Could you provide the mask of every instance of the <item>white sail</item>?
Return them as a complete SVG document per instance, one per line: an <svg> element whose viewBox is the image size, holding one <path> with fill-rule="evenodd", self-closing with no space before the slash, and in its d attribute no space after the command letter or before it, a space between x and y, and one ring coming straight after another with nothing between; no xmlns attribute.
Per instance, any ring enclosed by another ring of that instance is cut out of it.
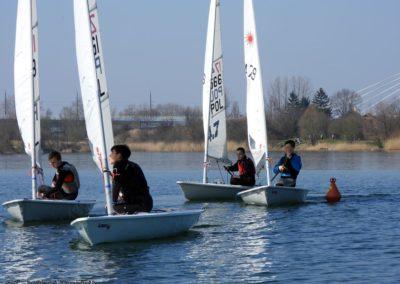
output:
<svg viewBox="0 0 400 284"><path fill-rule="evenodd" d="M262 75L259 57L257 34L252 0L244 0L244 40L245 64L247 87L247 103L246 108L248 132L248 143L257 169L264 167L266 168L268 185L270 181L269 176L268 162L265 160L268 156L266 118L265 113L263 89L262 82Z"/></svg>
<svg viewBox="0 0 400 284"><path fill-rule="evenodd" d="M76 53L85 119L88 138L94 161L103 173L107 203L108 213L111 214L110 185L110 180L106 171L109 171L108 160L110 149L114 145L109 96L106 81L102 46L100 36L97 6L95 0L74 0L74 13L75 31Z"/></svg>
<svg viewBox="0 0 400 284"><path fill-rule="evenodd" d="M205 164L208 157L220 160L227 160L226 129L226 121L225 96L223 78L223 61L221 41L220 18L220 0L211 0L210 6L207 36L204 71L203 92L203 123L205 139Z"/></svg>
<svg viewBox="0 0 400 284"><path fill-rule="evenodd" d="M32 197L36 199L36 172L33 167L40 167L39 159L40 147L40 128L39 81L38 38L38 27L36 7L36 0L19 0L17 10L16 37L15 44L14 67L14 78L15 100L16 112L18 124L24 145L26 153L31 156L32 172Z"/></svg>
<svg viewBox="0 0 400 284"><path fill-rule="evenodd" d="M93 158L100 170L105 169L102 160L108 157L109 152L114 143L111 116L109 97L107 87L105 73L105 68L100 38L98 16L97 8L95 0L74 0L76 51L79 74L86 126L88 136ZM103 152L108 156L102 158ZM103 133L105 139L103 140Z"/></svg>

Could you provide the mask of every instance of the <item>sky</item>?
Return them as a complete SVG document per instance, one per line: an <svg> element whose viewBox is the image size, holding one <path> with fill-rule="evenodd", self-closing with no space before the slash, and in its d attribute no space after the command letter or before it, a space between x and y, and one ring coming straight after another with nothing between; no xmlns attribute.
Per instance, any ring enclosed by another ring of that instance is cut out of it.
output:
<svg viewBox="0 0 400 284"><path fill-rule="evenodd" d="M264 85L264 90L277 77L303 76L309 79L315 89L323 87L330 96L341 88L360 89L400 71L400 1L396 0L254 0L255 12ZM174 103L190 106L201 106L202 81L209 0L97 0L107 80L112 106L120 110L130 104L147 104L151 90L153 104ZM40 92L42 105L56 113L64 106L70 105L75 98L79 85L76 65L72 0L37 0L39 27ZM221 24L224 61L224 77L231 101L238 101L243 111L245 103L245 86L243 48L243 0L221 0ZM0 92L13 93L13 61L17 0L0 0Z"/></svg>

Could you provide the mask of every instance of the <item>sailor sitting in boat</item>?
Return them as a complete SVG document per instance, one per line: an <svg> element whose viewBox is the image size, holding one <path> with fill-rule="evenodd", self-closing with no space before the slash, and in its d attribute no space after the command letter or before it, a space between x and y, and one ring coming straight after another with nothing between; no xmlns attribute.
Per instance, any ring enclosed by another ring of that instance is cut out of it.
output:
<svg viewBox="0 0 400 284"><path fill-rule="evenodd" d="M63 161L60 153L56 151L51 151L48 156L49 164L57 170L53 178L51 186L41 185L38 189L38 197L48 199L59 199L74 200L77 198L80 185L79 176L75 167L71 164L65 161Z"/></svg>
<svg viewBox="0 0 400 284"><path fill-rule="evenodd" d="M295 148L295 142L292 140L287 140L284 145L284 151L285 155L281 158L275 166L273 171L276 175L280 173L280 181L275 186L296 187L296 180L302 166L301 157L294 152Z"/></svg>
<svg viewBox="0 0 400 284"><path fill-rule="evenodd" d="M234 172L239 171L239 176L232 175L230 181L232 185L255 186L255 173L256 173L253 161L245 155L245 150L243 147L239 147L236 151L237 156L238 160L234 165L228 166L223 167L229 172Z"/></svg>
<svg viewBox="0 0 400 284"><path fill-rule="evenodd" d="M114 211L119 214L132 214L140 212L150 212L153 206L153 202L146 179L140 166L137 164L128 160L131 154L130 148L126 145L116 145L111 148L110 162L113 166L113 170L112 174L113 180L113 203Z"/></svg>

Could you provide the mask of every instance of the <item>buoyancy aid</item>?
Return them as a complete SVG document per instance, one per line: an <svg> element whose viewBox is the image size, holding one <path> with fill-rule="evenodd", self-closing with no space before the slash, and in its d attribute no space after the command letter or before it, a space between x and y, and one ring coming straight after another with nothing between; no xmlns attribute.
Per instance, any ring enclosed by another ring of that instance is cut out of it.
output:
<svg viewBox="0 0 400 284"><path fill-rule="evenodd" d="M77 193L80 186L79 176L77 171L75 167L73 165L66 162L62 162L64 163L57 169L56 174L57 180L59 177L61 172L64 172L65 176L62 183L61 188L66 194L72 194Z"/></svg>

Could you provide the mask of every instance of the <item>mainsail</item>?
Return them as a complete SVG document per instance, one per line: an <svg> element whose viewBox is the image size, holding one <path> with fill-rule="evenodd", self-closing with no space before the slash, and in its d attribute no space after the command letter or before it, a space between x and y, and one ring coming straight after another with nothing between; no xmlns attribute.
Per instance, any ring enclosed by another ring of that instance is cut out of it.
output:
<svg viewBox="0 0 400 284"><path fill-rule="evenodd" d="M97 6L95 0L74 0L74 12L75 30L76 52L79 75L82 97L87 133L93 158L99 169L103 172L108 213L111 214L110 184L108 159L110 148L114 145L109 96L106 81L105 72L105 68L101 43L99 27Z"/></svg>
<svg viewBox="0 0 400 284"><path fill-rule="evenodd" d="M266 119L265 112L261 68L260 64L256 28L253 5L253 0L244 0L244 40L245 62L245 66L247 86L247 103L246 107L248 134L248 143L257 169L259 170L264 167L266 168L268 186L270 184L268 163L266 159L268 156Z"/></svg>
<svg viewBox="0 0 400 284"><path fill-rule="evenodd" d="M204 156L205 167L203 181L207 182L207 173L206 166L209 157L219 160L227 160L226 125L226 113L225 96L223 78L223 61L221 41L220 18L220 0L211 0L210 7L208 24L206 48L204 70L203 93L203 123L205 139L205 158Z"/></svg>
<svg viewBox="0 0 400 284"><path fill-rule="evenodd" d="M36 195L37 182L36 177L38 173L36 169L40 169L39 155L41 146L40 143L40 112L39 81L38 38L38 26L36 6L36 0L19 0L17 10L16 34L14 62L14 79L15 99L16 113L18 124L24 145L26 153L31 156L32 176L32 198L35 199Z"/></svg>

